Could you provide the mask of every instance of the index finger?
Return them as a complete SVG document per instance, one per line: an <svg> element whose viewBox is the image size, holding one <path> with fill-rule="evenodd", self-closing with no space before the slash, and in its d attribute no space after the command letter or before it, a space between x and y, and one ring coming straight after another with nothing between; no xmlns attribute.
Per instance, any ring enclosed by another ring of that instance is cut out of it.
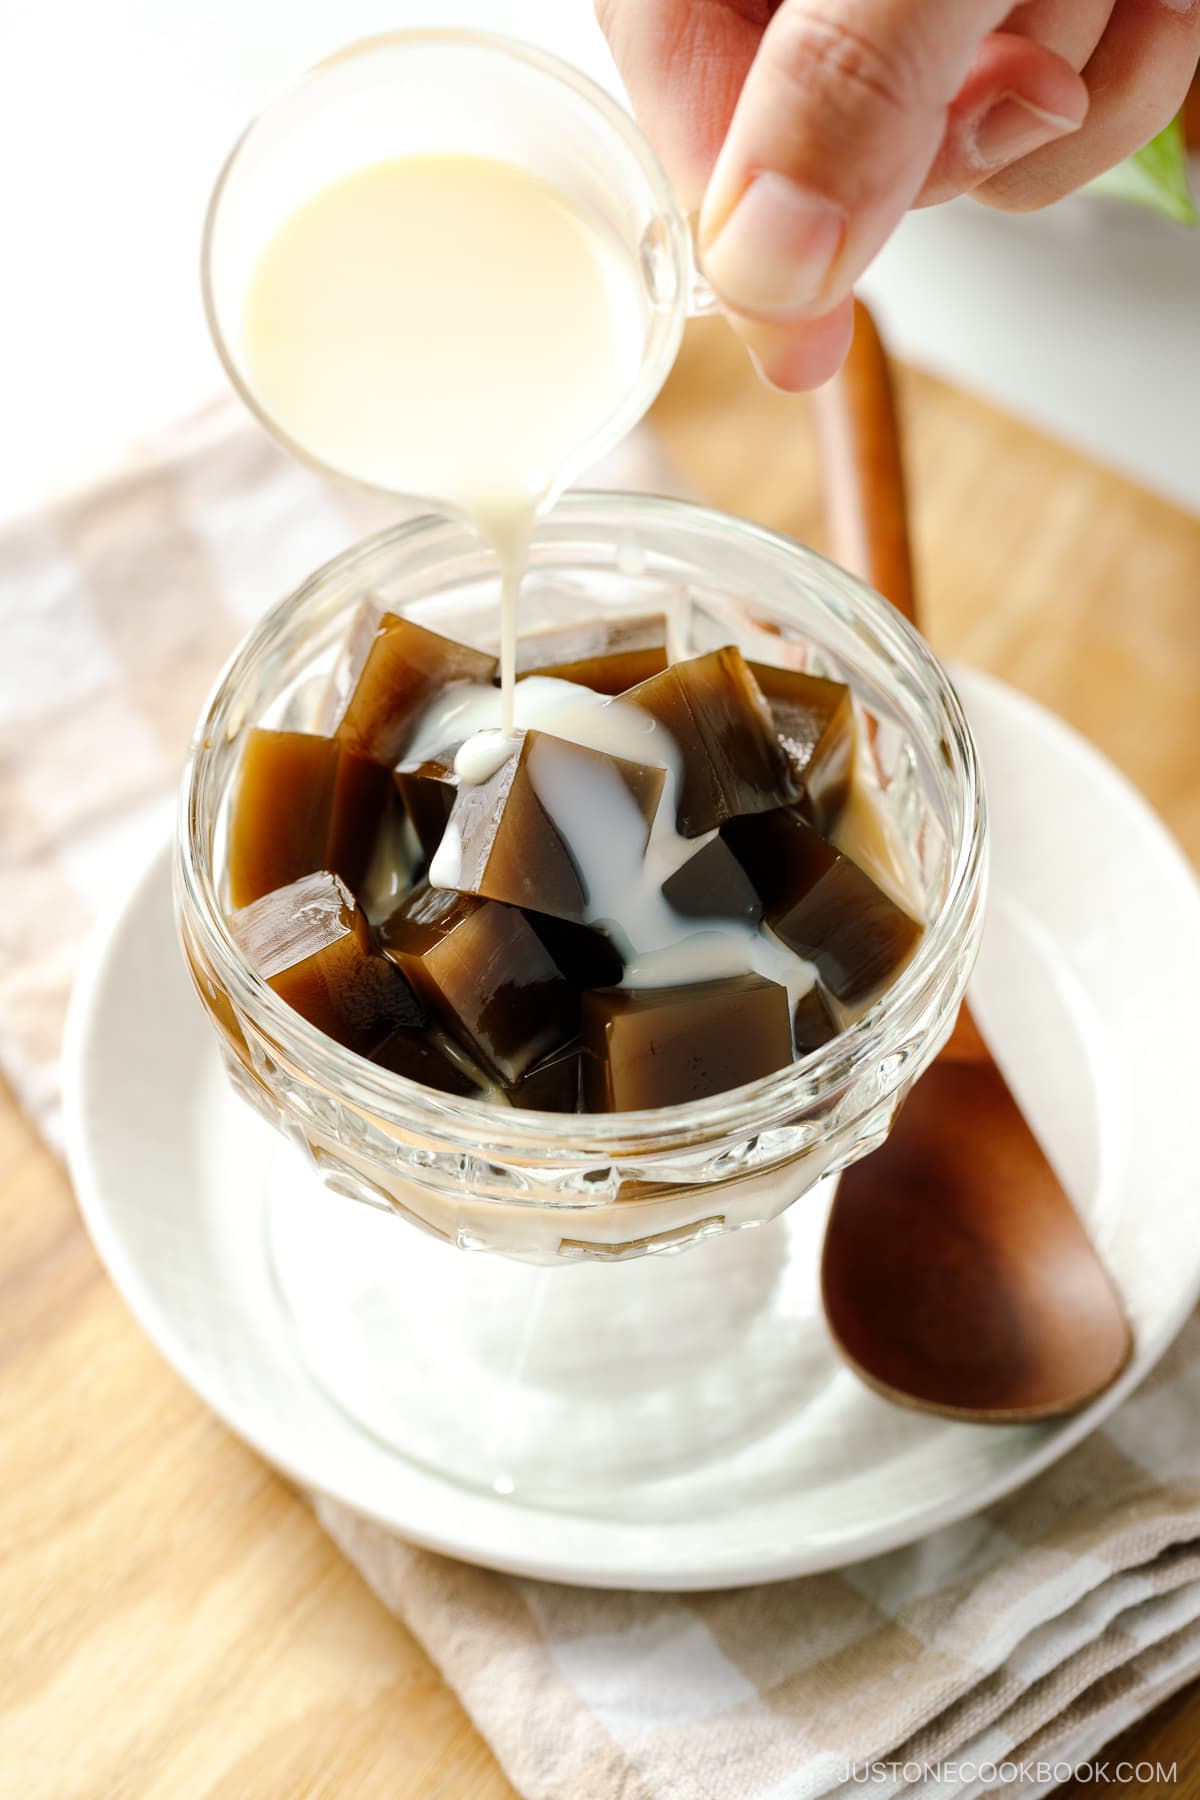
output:
<svg viewBox="0 0 1200 1800"><path fill-rule="evenodd" d="M596 13L624 81L635 113L662 159L684 210L698 210L744 82L778 0L596 0Z"/></svg>

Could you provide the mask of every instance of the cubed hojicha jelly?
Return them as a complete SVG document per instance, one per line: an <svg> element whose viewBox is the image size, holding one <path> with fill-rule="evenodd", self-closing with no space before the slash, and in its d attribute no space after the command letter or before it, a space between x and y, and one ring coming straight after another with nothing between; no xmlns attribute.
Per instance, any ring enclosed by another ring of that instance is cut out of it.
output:
<svg viewBox="0 0 1200 1800"><path fill-rule="evenodd" d="M905 966L922 934L922 927L902 910L849 858L821 837L792 807L756 817L731 821L722 833L754 884L763 902L765 920L782 943L815 965L826 988L844 1008L861 1009Z"/></svg>
<svg viewBox="0 0 1200 1800"><path fill-rule="evenodd" d="M707 1099L775 1071L831 1041L907 963L923 929L887 891L882 861L860 866L855 716L849 688L805 673L747 662L733 646L669 665L666 621L658 615L563 626L523 640L517 674L565 678L608 698L595 712L609 744L625 722L646 763L581 746L537 728L473 739L464 772L494 771L479 782L458 779L454 762L469 724L498 716L495 655L449 640L409 619L363 609L326 695L327 735L259 729L247 733L230 820L228 869L235 934L262 977L305 1018L350 1049L432 1090L549 1112L638 1110ZM730 927L708 967L753 969L762 959L753 936L765 923L784 946L815 966L819 979L793 1004L784 984L750 972L659 988L621 988L626 966L651 969L642 935L674 937L655 887L677 918L685 968L704 967L705 931ZM671 810L685 846L669 833L646 854L669 777L664 761L679 769ZM444 690L468 683L487 689L482 702L467 688L427 712Z"/></svg>
<svg viewBox="0 0 1200 1800"><path fill-rule="evenodd" d="M526 915L532 927L545 945L554 961L571 983L578 989L605 987L619 983L624 973L623 959L609 937L603 931L529 909Z"/></svg>
<svg viewBox="0 0 1200 1800"><path fill-rule="evenodd" d="M452 810L459 784L455 769L455 758L464 741L463 728L456 733L452 723L447 728L450 734L442 741L435 744L423 742L420 751L399 761L394 772L396 787L427 858L435 854Z"/></svg>
<svg viewBox="0 0 1200 1800"><path fill-rule="evenodd" d="M515 1082L533 1066L577 1034L578 997L520 910L470 895L433 888L425 881L414 888L379 932L380 945L442 1025L506 1085Z"/></svg>
<svg viewBox="0 0 1200 1800"><path fill-rule="evenodd" d="M519 642L517 654L517 679L533 674L570 681L609 696L617 696L668 667L668 623L662 615L592 620L536 632Z"/></svg>
<svg viewBox="0 0 1200 1800"><path fill-rule="evenodd" d="M239 908L316 871L328 870L356 890L366 870L391 789L388 772L334 738L254 727L246 733L229 824L228 873L232 905Z"/></svg>
<svg viewBox="0 0 1200 1800"><path fill-rule="evenodd" d="M265 896L233 915L232 931L252 966L283 1000L315 1026L357 1054L368 1056L398 1029L421 1029L429 1017L400 969L378 952L367 922L348 890L334 875L322 870Z"/></svg>
<svg viewBox="0 0 1200 1800"><path fill-rule="evenodd" d="M457 1045L433 1029L398 1028L372 1052L370 1060L382 1067L440 1091L459 1096L484 1096L488 1084L482 1073L472 1067Z"/></svg>
<svg viewBox="0 0 1200 1800"><path fill-rule="evenodd" d="M675 911L687 919L737 920L755 926L762 918L762 905L753 884L733 853L719 836L706 844L663 883L662 894Z"/></svg>
<svg viewBox="0 0 1200 1800"><path fill-rule="evenodd" d="M596 826L597 814L618 809L621 825L644 850L665 779L662 770L582 747L540 731L529 730L492 775L480 784L461 784L435 872L438 882L464 892L581 923L587 918L588 898L585 879L572 855L570 839ZM564 795L571 795L569 819L555 803Z"/></svg>
<svg viewBox="0 0 1200 1800"><path fill-rule="evenodd" d="M455 802L457 785L452 766L439 760L401 764L394 773L396 788L426 858L431 858L437 851Z"/></svg>
<svg viewBox="0 0 1200 1800"><path fill-rule="evenodd" d="M580 1035L584 1047L583 1086L585 1105L590 1111L621 1111L670 1105L711 1097L785 1067L792 1060L792 1040L787 991L783 987L752 973L680 986L635 991L609 990L581 996Z"/></svg>
<svg viewBox="0 0 1200 1800"><path fill-rule="evenodd" d="M815 982L807 993L801 996L793 1010L792 1022L795 1051L798 1056L803 1056L821 1047L837 1035L839 1028L827 1000Z"/></svg>
<svg viewBox="0 0 1200 1800"><path fill-rule="evenodd" d="M554 1112L577 1112L581 1109L582 1051L579 1042L572 1042L535 1066L507 1090L509 1104L520 1109Z"/></svg>
<svg viewBox="0 0 1200 1800"><path fill-rule="evenodd" d="M729 646L672 666L626 693L624 703L637 705L657 719L674 741L682 766L676 801L676 828L685 837L696 837L735 817L767 811L797 798L786 755L778 742L769 706L738 649Z"/></svg>
<svg viewBox="0 0 1200 1800"><path fill-rule="evenodd" d="M799 671L751 662L749 667L768 702L778 738L786 754L799 792L801 809L820 833L827 834L833 827L846 802L854 772L857 736L853 704L849 686Z"/></svg>
<svg viewBox="0 0 1200 1800"><path fill-rule="evenodd" d="M364 610L352 630L347 671L340 677L350 690L337 725L338 737L375 761L392 769L404 753L421 711L433 697L454 682L491 683L498 664L495 655L444 637L400 615Z"/></svg>

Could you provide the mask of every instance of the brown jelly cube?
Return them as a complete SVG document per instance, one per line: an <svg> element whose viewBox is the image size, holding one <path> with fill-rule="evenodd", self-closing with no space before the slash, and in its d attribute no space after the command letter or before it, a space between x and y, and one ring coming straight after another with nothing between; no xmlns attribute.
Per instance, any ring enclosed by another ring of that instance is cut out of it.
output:
<svg viewBox="0 0 1200 1800"><path fill-rule="evenodd" d="M365 917L344 885L331 873L322 870L265 896L233 915L232 930L249 961L282 999L314 1025L356 1053L368 1055L398 1028L412 1029L426 1024L426 1014L400 969L378 953Z"/></svg>
<svg viewBox="0 0 1200 1800"><path fill-rule="evenodd" d="M469 1064L456 1045L433 1030L398 1028L372 1052L370 1060L391 1071L440 1091L461 1096L483 1096L487 1085L484 1077Z"/></svg>
<svg viewBox="0 0 1200 1800"><path fill-rule="evenodd" d="M668 667L667 620L660 614L633 618L595 619L532 634L517 644L517 678L534 673L574 682L610 696L619 695Z"/></svg>
<svg viewBox="0 0 1200 1800"><path fill-rule="evenodd" d="M435 747L428 747L423 758L402 759L395 768L395 782L415 831L427 858L432 858L438 848L452 809L459 784L455 771L455 758L464 740L463 735L455 735Z"/></svg>
<svg viewBox="0 0 1200 1800"><path fill-rule="evenodd" d="M328 869L356 890L365 872L392 786L386 771L336 739L295 732L253 728L246 735L229 827L228 870L232 905L241 908L309 874Z"/></svg>
<svg viewBox="0 0 1200 1800"><path fill-rule="evenodd" d="M768 702L777 732L801 795L801 808L820 832L828 834L845 805L853 775L857 736L851 690L844 684L799 671L755 663L748 664Z"/></svg>
<svg viewBox="0 0 1200 1800"><path fill-rule="evenodd" d="M756 925L762 918L762 905L753 884L733 853L719 836L704 846L663 883L662 895L678 913L687 918L737 919Z"/></svg>
<svg viewBox="0 0 1200 1800"><path fill-rule="evenodd" d="M444 875L459 890L582 924L588 904L585 882L573 858L567 835L538 796L544 791L577 795L567 829L586 833L589 826L589 795L604 791L597 784L622 783L635 804L629 811L644 850L665 779L663 770L627 761L530 729L488 781L460 786L449 828L458 845L458 872Z"/></svg>
<svg viewBox="0 0 1200 1800"><path fill-rule="evenodd" d="M819 1048L837 1035L839 1027L819 986L815 982L808 992L799 999L793 1011L793 1034L797 1056L802 1056Z"/></svg>
<svg viewBox="0 0 1200 1800"><path fill-rule="evenodd" d="M436 852L453 808L458 786L451 767L440 761L426 761L421 763L403 764L395 771L395 784L426 858L431 858Z"/></svg>
<svg viewBox="0 0 1200 1800"><path fill-rule="evenodd" d="M373 926L391 913L422 870L424 854L409 821L399 793L389 784L390 792L368 867L355 896L359 906Z"/></svg>
<svg viewBox="0 0 1200 1800"><path fill-rule="evenodd" d="M577 1031L577 996L538 936L519 909L422 884L416 886L380 930L381 947L447 1029L506 1084L515 1082L533 1065L571 1039Z"/></svg>
<svg viewBox="0 0 1200 1800"><path fill-rule="evenodd" d="M578 989L607 987L619 983L624 973L623 959L609 937L602 931L548 915L530 911L525 915L566 978Z"/></svg>
<svg viewBox="0 0 1200 1800"><path fill-rule="evenodd" d="M629 692L624 699L652 714L673 737L682 761L682 776L676 801L678 831L686 837L698 836L735 817L767 811L795 799L796 791L784 751L778 742L769 706L737 648L729 646L671 666Z"/></svg>
<svg viewBox="0 0 1200 1800"><path fill-rule="evenodd" d="M392 613L376 614L373 609L360 614L351 633L347 682L351 689L336 730L339 737L367 756L391 769L403 755L421 711L433 696L452 683L463 681L490 683L497 669L496 656L440 635L404 617Z"/></svg>
<svg viewBox="0 0 1200 1800"><path fill-rule="evenodd" d="M783 987L751 973L689 985L636 991L612 990L581 995L581 1036L584 1047L584 1098L588 1111L622 1111L671 1105L716 1095L785 1066L792 1060L792 1039L787 992Z"/></svg>
<svg viewBox="0 0 1200 1800"><path fill-rule="evenodd" d="M582 1052L578 1042L574 1042L534 1067L507 1091L512 1106L524 1109L555 1112L578 1112L581 1106Z"/></svg>
<svg viewBox="0 0 1200 1800"><path fill-rule="evenodd" d="M775 934L796 953L814 963L827 989L844 1007L861 1007L898 973L912 955L923 928L896 905L850 858L820 837L795 809L787 808L755 818L731 821L722 833L754 883L763 902L765 919Z"/></svg>

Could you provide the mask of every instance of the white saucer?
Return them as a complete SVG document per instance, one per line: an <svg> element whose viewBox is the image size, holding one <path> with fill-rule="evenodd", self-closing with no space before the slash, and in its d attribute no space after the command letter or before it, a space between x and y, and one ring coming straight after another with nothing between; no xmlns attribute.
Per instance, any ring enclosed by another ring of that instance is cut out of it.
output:
<svg viewBox="0 0 1200 1800"><path fill-rule="evenodd" d="M1137 1336L1134 1360L1119 1383L1084 1413L1051 1427L993 1428L953 1424L894 1408L866 1391L835 1357L815 1297L822 1208L800 1201L778 1225L797 1283L798 1408L786 1453L757 1484L754 1467L703 1469L704 1506L682 1491L677 1518L538 1509L462 1487L390 1451L331 1404L302 1363L272 1280L265 1227L277 1138L225 1086L213 1037L184 972L172 925L168 850L161 849L93 943L74 996L64 1061L70 1162L84 1217L111 1275L145 1330L194 1389L247 1441L304 1487L324 1491L431 1548L501 1569L590 1585L685 1589L789 1578L877 1554L977 1510L1043 1469L1095 1427L1151 1369L1200 1297L1200 1238L1195 1229L1196 1017L1200 994L1200 890L1180 853L1139 797L1084 741L1045 712L989 679L965 671L958 677L987 773L993 832L991 906L972 1001L1125 1296ZM687 1254L720 1259L722 1239Z"/></svg>

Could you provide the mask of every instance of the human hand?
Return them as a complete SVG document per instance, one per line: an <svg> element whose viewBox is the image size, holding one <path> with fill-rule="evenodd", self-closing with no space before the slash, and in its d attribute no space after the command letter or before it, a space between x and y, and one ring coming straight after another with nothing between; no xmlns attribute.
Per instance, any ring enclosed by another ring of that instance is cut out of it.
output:
<svg viewBox="0 0 1200 1800"><path fill-rule="evenodd" d="M639 117L663 158L685 208L700 209L699 244L703 268L765 378L789 390L811 387L832 376L844 357L852 329L852 286L908 209L969 192L990 205L1024 211L1057 200L1142 146L1178 110L1200 57L1200 0L926 0L597 0L597 11Z"/></svg>

